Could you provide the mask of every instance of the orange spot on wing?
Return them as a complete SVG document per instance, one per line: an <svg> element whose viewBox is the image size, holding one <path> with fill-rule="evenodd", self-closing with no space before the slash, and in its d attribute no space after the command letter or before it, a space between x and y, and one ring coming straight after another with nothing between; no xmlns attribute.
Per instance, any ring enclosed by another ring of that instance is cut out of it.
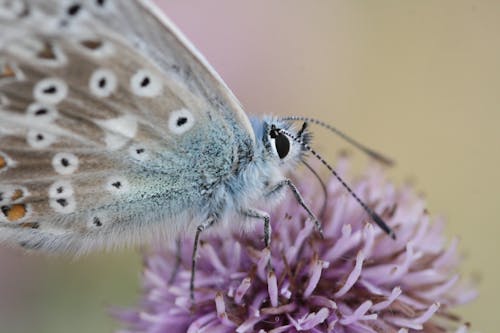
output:
<svg viewBox="0 0 500 333"><path fill-rule="evenodd" d="M38 52L37 56L42 59L53 60L57 59L56 58L51 44L46 42L44 45L44 48Z"/></svg>
<svg viewBox="0 0 500 333"><path fill-rule="evenodd" d="M16 75L12 67L6 64L3 68L1 73L0 71L0 78L8 78L15 77Z"/></svg>
<svg viewBox="0 0 500 333"><path fill-rule="evenodd" d="M7 167L7 162L5 158L1 156L0 157L0 170Z"/></svg>
<svg viewBox="0 0 500 333"><path fill-rule="evenodd" d="M26 216L27 212L26 205L24 204L15 204L13 205L8 206L4 206L0 209L4 215L9 222L14 222L18 221L24 217Z"/></svg>

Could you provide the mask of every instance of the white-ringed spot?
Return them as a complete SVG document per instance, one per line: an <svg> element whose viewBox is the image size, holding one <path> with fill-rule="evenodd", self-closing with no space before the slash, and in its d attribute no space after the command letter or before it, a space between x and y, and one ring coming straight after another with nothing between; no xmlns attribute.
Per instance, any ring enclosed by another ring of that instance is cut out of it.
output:
<svg viewBox="0 0 500 333"><path fill-rule="evenodd" d="M113 176L109 178L108 179L106 183L106 190L113 194L119 195L128 192L129 188L129 182L122 176Z"/></svg>
<svg viewBox="0 0 500 333"><path fill-rule="evenodd" d="M49 189L48 194L51 199L68 198L73 196L74 195L74 191L72 186L70 182L65 180L59 180L55 182L49 187Z"/></svg>
<svg viewBox="0 0 500 333"><path fill-rule="evenodd" d="M57 139L57 137L56 136L52 134L34 130L30 130L27 134L27 143L33 148L37 149L41 149L46 148L53 144Z"/></svg>
<svg viewBox="0 0 500 333"><path fill-rule="evenodd" d="M52 160L52 164L55 171L59 174L64 175L68 175L74 173L78 169L79 161L77 156L71 153L57 153Z"/></svg>
<svg viewBox="0 0 500 333"><path fill-rule="evenodd" d="M5 205L10 204L17 203L21 201L25 198L29 196L30 194L26 187L17 185L0 185L0 205Z"/></svg>
<svg viewBox="0 0 500 333"><path fill-rule="evenodd" d="M117 79L115 75L110 69L104 69L100 68L93 72L90 78L89 83L89 88L92 94L96 96L101 98L108 97L113 93L114 93L117 87Z"/></svg>
<svg viewBox="0 0 500 333"><path fill-rule="evenodd" d="M22 203L14 203L16 204L4 205L0 206L0 222L13 223L20 223L26 221L30 216L32 212L30 205Z"/></svg>
<svg viewBox="0 0 500 333"><path fill-rule="evenodd" d="M176 135L180 135L192 128L195 122L195 119L192 113L184 108L182 109L171 112L169 117L168 124L169 130Z"/></svg>
<svg viewBox="0 0 500 333"><path fill-rule="evenodd" d="M149 154L145 147L136 145L132 145L128 150L130 155L134 160L142 162L146 161L149 157Z"/></svg>
<svg viewBox="0 0 500 333"><path fill-rule="evenodd" d="M38 82L34 87L33 91L33 95L36 101L43 103L51 104L57 104L63 100L67 96L68 92L68 88L66 83L62 80L58 78L46 78Z"/></svg>
<svg viewBox="0 0 500 333"><path fill-rule="evenodd" d="M106 220L102 214L94 214L92 213L87 219L87 227L90 229L98 229L103 227Z"/></svg>
<svg viewBox="0 0 500 333"><path fill-rule="evenodd" d="M143 97L155 97L159 95L162 91L162 83L159 77L154 74L149 70L141 69L132 76L130 80L130 87L133 93L138 96Z"/></svg>
<svg viewBox="0 0 500 333"><path fill-rule="evenodd" d="M69 196L71 197L59 198L51 198L49 202L50 207L55 211L62 214L66 214L73 213L76 209L76 202L73 196Z"/></svg>
<svg viewBox="0 0 500 333"><path fill-rule="evenodd" d="M26 115L28 119L33 121L46 123L51 122L58 117L58 112L55 107L51 105L47 105L35 102L29 105L26 109Z"/></svg>

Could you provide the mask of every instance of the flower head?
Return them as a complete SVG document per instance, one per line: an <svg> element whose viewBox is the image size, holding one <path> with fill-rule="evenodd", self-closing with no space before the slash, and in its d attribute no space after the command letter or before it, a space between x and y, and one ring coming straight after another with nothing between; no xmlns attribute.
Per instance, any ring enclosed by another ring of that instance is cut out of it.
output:
<svg viewBox="0 0 500 333"><path fill-rule="evenodd" d="M415 330L430 332L466 332L467 330L450 311L454 306L470 301L475 295L474 291L461 285L456 271L459 260L456 251L457 241L453 240L448 246L443 234L443 221L429 216L424 200L418 197L410 187L397 188L385 180L379 169L375 167L354 184L354 190L397 232L397 239L393 240L370 223L366 214L334 178L327 184L328 194L326 209L321 217L325 238L320 238L300 205L290 195L272 214L272 243L270 249L263 249L262 228L244 234L232 232L205 235L201 248L196 275L195 306L191 304L189 288L192 240L184 241L181 250L181 266L173 282L169 283L176 259L175 250L158 250L147 256L144 273L144 297L140 309L118 311L117 315L128 327L124 332L295 332L300 331L327 332L407 332ZM304 177L297 182L302 194L315 211L321 211L323 197L311 178ZM347 169L345 161L340 163L340 170Z"/></svg>

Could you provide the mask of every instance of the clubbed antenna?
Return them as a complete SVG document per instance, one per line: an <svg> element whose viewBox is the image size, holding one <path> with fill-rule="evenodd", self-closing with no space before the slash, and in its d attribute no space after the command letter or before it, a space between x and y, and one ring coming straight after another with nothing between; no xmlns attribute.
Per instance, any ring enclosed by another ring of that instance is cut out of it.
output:
<svg viewBox="0 0 500 333"><path fill-rule="evenodd" d="M387 157L363 145L334 127L320 120L314 118L298 116L290 116L288 117L280 118L280 120L289 121L303 121L312 123L318 125L327 129L336 134L346 141L362 151L372 158L386 165L391 166L394 164L394 161Z"/></svg>

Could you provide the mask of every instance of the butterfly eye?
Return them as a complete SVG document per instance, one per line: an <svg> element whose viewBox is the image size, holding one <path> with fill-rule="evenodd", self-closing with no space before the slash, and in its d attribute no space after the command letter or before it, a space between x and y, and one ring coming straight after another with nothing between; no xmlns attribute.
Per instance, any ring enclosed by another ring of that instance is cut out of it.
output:
<svg viewBox="0 0 500 333"><path fill-rule="evenodd" d="M47 78L38 82L34 87L33 93L34 97L38 102L50 104L56 104L62 101L66 96L68 92L68 88L65 82L57 78Z"/></svg>
<svg viewBox="0 0 500 333"><path fill-rule="evenodd" d="M290 143L288 139L284 134L280 133L279 133L275 139L274 144L279 157L281 159L285 158L288 154L290 149Z"/></svg>
<svg viewBox="0 0 500 333"><path fill-rule="evenodd" d="M189 110L185 109L182 109L171 112L168 125L171 132L175 134L179 135L184 133L193 127L195 120L193 114Z"/></svg>
<svg viewBox="0 0 500 333"><path fill-rule="evenodd" d="M92 94L96 95L98 97L108 97L116 90L117 84L117 80L115 75L112 71L105 69L97 69L92 75L89 81L89 88Z"/></svg>
<svg viewBox="0 0 500 333"><path fill-rule="evenodd" d="M273 125L270 132L270 137L274 142L274 147L280 159L284 159L288 154L290 150L290 142L287 136L276 129L277 128Z"/></svg>
<svg viewBox="0 0 500 333"><path fill-rule="evenodd" d="M132 92L137 95L141 97L156 97L161 93L162 89L161 81L154 74L147 70L141 69L132 76L130 80L130 84Z"/></svg>

